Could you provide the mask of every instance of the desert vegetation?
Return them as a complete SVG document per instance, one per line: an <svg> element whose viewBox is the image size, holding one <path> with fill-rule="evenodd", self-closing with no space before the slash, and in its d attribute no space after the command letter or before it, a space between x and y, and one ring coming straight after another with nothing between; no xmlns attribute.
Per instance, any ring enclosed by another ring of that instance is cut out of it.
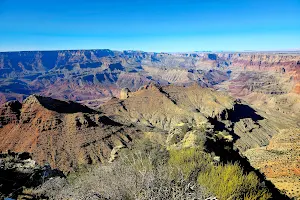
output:
<svg viewBox="0 0 300 200"><path fill-rule="evenodd" d="M35 191L41 196L47 196L51 199L142 199L198 199L217 198L221 200L234 199L261 200L270 199L272 194L254 172L246 173L240 164L236 163L223 163L219 162L214 153L208 153L205 148L205 145L186 148L170 148L148 139L142 139L130 150L125 150L121 151L118 158L112 163L107 163L102 165L79 169L78 171L70 174L67 179L68 184L62 184L62 179L51 179L52 183L45 183ZM53 189L55 185L59 188Z"/></svg>
<svg viewBox="0 0 300 200"><path fill-rule="evenodd" d="M42 185L37 191L51 199L138 199L195 199L203 199L213 195L204 188L198 185L196 181L188 179L180 168L174 165L169 165L170 154L166 148L158 144L152 143L148 141L142 141L137 144L133 150L125 150L116 161L98 166L91 167L83 169L69 175L68 180L69 184L65 185L62 189L58 189L56 193L49 189L49 184ZM62 181L58 179L56 181Z"/></svg>

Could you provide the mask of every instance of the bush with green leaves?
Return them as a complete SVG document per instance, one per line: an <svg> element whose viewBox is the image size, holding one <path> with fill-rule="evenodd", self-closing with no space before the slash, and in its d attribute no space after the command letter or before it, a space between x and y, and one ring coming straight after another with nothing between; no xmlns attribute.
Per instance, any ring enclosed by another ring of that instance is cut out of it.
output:
<svg viewBox="0 0 300 200"><path fill-rule="evenodd" d="M81 174L76 174L76 178L72 177L72 184L65 186L56 194L51 193L51 199L112 199L116 200L131 199L143 200L154 199L171 199L178 200L185 199L189 200L196 199L203 200L212 195L209 193L195 181L188 180L178 167L168 165L169 153L167 149L161 145L153 143L145 140L146 141L139 141L135 148L129 151L124 151L121 153L119 158L112 163L104 164L100 166L90 168Z"/></svg>
<svg viewBox="0 0 300 200"><path fill-rule="evenodd" d="M224 165L222 164L211 167L208 171L199 173L198 178L198 183L206 188L210 191L214 193L220 200L235 199L261 200L265 200L271 198L271 194L266 188L262 187L258 178L256 174L252 172L245 174L239 164L235 163L236 164L228 164Z"/></svg>
<svg viewBox="0 0 300 200"><path fill-rule="evenodd" d="M272 195L266 188L262 186L258 177L255 172L245 173L242 167L238 163L230 164L232 163L224 164L215 164L213 161L212 155L206 152L201 148L185 148L187 149L169 150L170 154L169 165L177 168L184 174L185 178L192 180L196 177L198 184L217 196L221 200L236 199L259 200L263 200L270 199Z"/></svg>
<svg viewBox="0 0 300 200"><path fill-rule="evenodd" d="M169 164L169 165L175 168L179 168L182 171L186 178L187 178L194 172L204 170L210 166L212 161L212 159L210 155L204 152L202 148L187 148L183 149L176 150L176 149L169 150L170 155Z"/></svg>
<svg viewBox="0 0 300 200"><path fill-rule="evenodd" d="M85 169L83 173L75 174L71 183L65 186L56 194L51 193L52 199L136 199L140 200L153 199L172 199L176 200L183 199L204 199L214 196L221 200L234 200L238 199L255 200L265 200L271 198L271 194L266 188L262 186L258 177L254 172L246 173L238 163L216 164L213 159L214 155L205 151L204 146L199 146L187 148L169 148L146 139L137 142L131 150L127 149L120 152L120 157L113 162Z"/></svg>

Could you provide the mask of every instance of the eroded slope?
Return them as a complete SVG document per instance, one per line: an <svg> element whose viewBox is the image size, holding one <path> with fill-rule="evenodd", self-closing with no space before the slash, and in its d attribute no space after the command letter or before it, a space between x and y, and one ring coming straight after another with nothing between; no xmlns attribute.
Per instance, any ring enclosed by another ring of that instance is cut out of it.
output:
<svg viewBox="0 0 300 200"><path fill-rule="evenodd" d="M106 161L110 159L112 151L114 147L125 147L131 143L132 139L137 136L136 130L113 121L100 113L79 104L72 102L67 102L55 100L50 98L32 95L23 102L22 107L19 111L19 115L15 117L12 111L10 115L10 120L1 121L2 125L0 129L0 151L5 151L10 150L18 152L31 152L35 160L39 163L43 164L49 162L53 167L57 167L64 171L68 171L74 169L82 164L89 164ZM10 103L2 108L4 110L12 110L20 108L14 107L14 103ZM6 116L1 115L1 118L6 118Z"/></svg>
<svg viewBox="0 0 300 200"><path fill-rule="evenodd" d="M136 92L128 92L124 99L119 99L115 98L105 104L100 108L103 112L117 121L128 124L133 124L139 126L146 126L156 128L162 131L167 131L182 123L190 124L195 127L206 126L208 123L214 126L215 131L223 131L228 132L234 136L236 146L243 151L250 148L263 146L268 144L270 138L277 133L277 129L268 124L268 120L260 115L252 108L243 102L236 100L222 92L217 92L207 88L203 88L197 85L186 87L170 86L160 87L152 84L142 88Z"/></svg>

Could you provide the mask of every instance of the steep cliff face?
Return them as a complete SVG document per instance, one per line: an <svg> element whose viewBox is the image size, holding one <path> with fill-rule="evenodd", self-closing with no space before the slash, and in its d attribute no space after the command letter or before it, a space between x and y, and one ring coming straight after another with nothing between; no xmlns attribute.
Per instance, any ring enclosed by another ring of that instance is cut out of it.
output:
<svg viewBox="0 0 300 200"><path fill-rule="evenodd" d="M20 118L20 110L22 106L22 105L20 102L16 101L12 101L5 103L0 109L0 127L2 127L7 124L12 123L18 123L18 122Z"/></svg>
<svg viewBox="0 0 300 200"><path fill-rule="evenodd" d="M63 69L67 70L82 69L90 70L105 66L105 68L112 70L118 69L122 71L125 67L133 72L142 70L141 66L146 66L158 68L164 67L169 68L194 68L196 67L205 68L233 66L248 70L274 71L283 73L299 71L300 61L299 53L277 52L262 52L240 53L156 53L152 53L136 51L129 51L93 50L70 50L68 51L50 51L14 52L0 53L0 71L1 77L13 77L22 74L29 74L34 72L38 73L47 72L53 70ZM299 75L295 78L299 79Z"/></svg>
<svg viewBox="0 0 300 200"><path fill-rule="evenodd" d="M299 85L299 72L300 67L299 54L275 53L237 53L233 54L218 54L218 59L223 60L228 63L228 69L231 70L231 77L229 81L228 80L225 88L235 96L245 96L251 94L252 92L256 92L268 94L274 94L299 93L298 89Z"/></svg>
<svg viewBox="0 0 300 200"><path fill-rule="evenodd" d="M300 58L299 54L286 54L274 53L270 54L258 53L239 53L237 54L220 54L217 56L229 62L230 62L230 68L244 71L253 73L253 74L248 73L250 77L256 74L252 72L254 71L264 74L269 76L261 77L255 76L259 78L258 81L260 84L271 85L277 84L280 87L286 87L285 83L280 83L280 79L283 82L289 82L289 86L283 91L272 91L276 94L291 92L299 94L300 70ZM240 76L237 80L242 79Z"/></svg>
<svg viewBox="0 0 300 200"><path fill-rule="evenodd" d="M41 52L37 51L32 52L26 51L28 52L14 52L0 53L0 73L2 77L10 77L15 76L19 74L29 74L32 72L36 72L40 73L42 72L46 72L56 67L59 67L67 65L71 65L74 63L81 63L87 61L93 61L94 63L98 62L99 58L107 56L114 55L113 51L107 50L95 50L87 51L75 50L73 51L45 51Z"/></svg>
<svg viewBox="0 0 300 200"><path fill-rule="evenodd" d="M230 62L231 66L236 67L240 67L243 69L267 71L269 70L272 71L281 72L283 73L293 71L300 66L300 58L298 54L294 54L274 53L265 53L256 52L252 53L247 53L221 54L217 54L218 59L223 59Z"/></svg>

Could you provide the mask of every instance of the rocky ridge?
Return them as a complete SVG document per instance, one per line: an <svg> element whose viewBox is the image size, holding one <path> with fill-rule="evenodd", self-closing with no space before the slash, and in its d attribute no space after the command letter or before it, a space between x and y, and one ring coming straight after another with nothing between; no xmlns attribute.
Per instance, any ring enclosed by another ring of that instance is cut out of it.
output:
<svg viewBox="0 0 300 200"><path fill-rule="evenodd" d="M163 132L168 131L180 124L188 124L194 127L213 125L215 131L223 131L231 133L234 137L236 146L242 151L251 148L267 145L270 139L277 131L274 127L268 125L268 120L257 114L255 110L246 104L231 97L222 92L217 92L207 88L202 88L197 85L187 87L169 86L162 87L151 84L139 89L138 91L129 93L127 99L119 99L115 98L104 104L100 108L101 111L113 119L121 123L128 124L133 124L140 127L143 126L151 127Z"/></svg>
<svg viewBox="0 0 300 200"><path fill-rule="evenodd" d="M31 95L23 103L19 111L20 115L19 120L5 124L0 130L0 150L5 151L10 150L18 152L30 152L35 160L41 164L48 162L54 167L57 167L64 171L73 170L82 164L90 164L99 162L103 162L110 159L113 148L117 146L122 147L128 146L137 135L136 130L113 121L104 115L94 110L88 108L77 103L60 101L46 97ZM1 118L6 118L2 114ZM13 106L13 103L7 104ZM11 106L8 110L12 110Z"/></svg>

